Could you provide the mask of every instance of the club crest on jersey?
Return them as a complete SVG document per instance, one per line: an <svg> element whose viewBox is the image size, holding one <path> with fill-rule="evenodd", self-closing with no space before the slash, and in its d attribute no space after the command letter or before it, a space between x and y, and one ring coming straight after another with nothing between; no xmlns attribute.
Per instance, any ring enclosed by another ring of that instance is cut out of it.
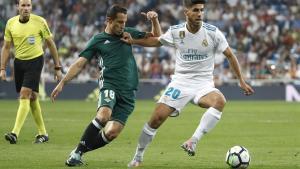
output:
<svg viewBox="0 0 300 169"><path fill-rule="evenodd" d="M206 39L205 38L202 42L202 46L205 47L209 46L208 45L208 43Z"/></svg>
<svg viewBox="0 0 300 169"><path fill-rule="evenodd" d="M183 40L185 37L185 31L179 31L179 37L181 40L180 44L181 42L183 44L184 43Z"/></svg>

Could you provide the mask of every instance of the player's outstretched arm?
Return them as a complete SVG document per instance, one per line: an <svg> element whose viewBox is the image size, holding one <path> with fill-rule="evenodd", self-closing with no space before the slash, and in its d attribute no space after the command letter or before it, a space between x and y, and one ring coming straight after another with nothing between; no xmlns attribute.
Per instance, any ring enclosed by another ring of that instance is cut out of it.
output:
<svg viewBox="0 0 300 169"><path fill-rule="evenodd" d="M65 76L59 83L52 92L51 95L51 97L52 103L58 95L62 90L64 85L71 80L82 70L84 66L87 62L87 59L83 57L79 57L76 62L71 65L66 75Z"/></svg>
<svg viewBox="0 0 300 169"><path fill-rule="evenodd" d="M9 58L9 54L11 45L11 42L9 41L4 41L4 42L1 53L1 63L0 78L5 81L6 79L6 66Z"/></svg>
<svg viewBox="0 0 300 169"><path fill-rule="evenodd" d="M159 40L158 37L148 37L141 39L133 39L130 34L131 33L124 32L123 35L124 36L120 39L126 43L130 44L134 45L133 44L142 46L147 47L158 47L162 46L162 45Z"/></svg>
<svg viewBox="0 0 300 169"><path fill-rule="evenodd" d="M240 87L241 87L244 92L245 95L250 95L254 93L254 91L251 86L246 83L242 75L238 61L236 57L233 53L229 46L223 53L225 55L229 62L231 67L239 80Z"/></svg>

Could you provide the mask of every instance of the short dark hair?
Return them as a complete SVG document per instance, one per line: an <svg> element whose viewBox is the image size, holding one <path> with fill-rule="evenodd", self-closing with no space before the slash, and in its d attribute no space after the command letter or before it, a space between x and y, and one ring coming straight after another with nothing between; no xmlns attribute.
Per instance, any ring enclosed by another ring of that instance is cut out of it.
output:
<svg viewBox="0 0 300 169"><path fill-rule="evenodd" d="M108 17L112 19L115 19L116 18L118 13L128 14L127 13L127 9L118 5L114 5L110 7L107 11L106 17Z"/></svg>
<svg viewBox="0 0 300 169"><path fill-rule="evenodd" d="M196 4L205 4L206 2L206 0L183 0L183 6L188 8Z"/></svg>

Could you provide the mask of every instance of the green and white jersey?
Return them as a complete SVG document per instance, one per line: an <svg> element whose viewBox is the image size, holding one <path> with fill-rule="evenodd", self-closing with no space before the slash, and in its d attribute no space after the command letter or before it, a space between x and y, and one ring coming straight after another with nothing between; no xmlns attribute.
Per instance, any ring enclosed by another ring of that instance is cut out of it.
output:
<svg viewBox="0 0 300 169"><path fill-rule="evenodd" d="M138 80L138 71L136 63L132 51L132 46L120 40L121 36L112 35L102 32L92 37L88 43L85 49L81 52L79 56L87 58L89 60L93 58L94 56L98 57L99 65L101 72L99 80L99 84L100 88L105 88L119 90L124 91L133 90L137 90ZM133 38L137 39L144 38L146 32L141 32L133 28L126 27L124 31L130 33Z"/></svg>

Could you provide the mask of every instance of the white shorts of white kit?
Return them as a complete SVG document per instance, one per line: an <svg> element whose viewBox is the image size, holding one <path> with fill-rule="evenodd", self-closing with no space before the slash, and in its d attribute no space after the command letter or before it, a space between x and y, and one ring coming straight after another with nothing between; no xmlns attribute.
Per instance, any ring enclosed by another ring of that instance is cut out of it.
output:
<svg viewBox="0 0 300 169"><path fill-rule="evenodd" d="M200 82L196 84L184 83L180 82L176 81L171 81L168 85L162 96L160 98L158 102L159 103L163 103L171 107L177 109L169 116L174 117L178 116L181 110L190 102L194 104L198 105L200 99L204 96L211 92L215 91L219 91L216 87L215 89L214 83L212 80L208 80Z"/></svg>

